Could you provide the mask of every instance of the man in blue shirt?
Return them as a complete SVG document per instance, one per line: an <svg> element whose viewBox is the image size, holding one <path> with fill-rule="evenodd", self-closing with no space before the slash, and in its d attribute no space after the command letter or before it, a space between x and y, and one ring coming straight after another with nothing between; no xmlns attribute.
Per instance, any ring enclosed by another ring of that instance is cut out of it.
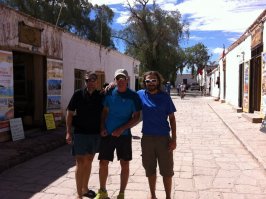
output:
<svg viewBox="0 0 266 199"><path fill-rule="evenodd" d="M166 194L166 199L171 199L172 176L174 175L173 166L173 151L176 147L176 122L174 113L176 109L169 95L161 89L162 84L163 80L161 74L156 71L150 71L145 73L143 77L143 81L145 89L137 92L139 94L142 104L142 115L143 123L142 130L143 136L141 140L142 154L142 162L148 178L151 196L152 199L156 199L156 180L157 176L156 174L157 162L158 162L160 173L163 177L163 181ZM168 119L169 119L170 125L169 127Z"/></svg>
<svg viewBox="0 0 266 199"><path fill-rule="evenodd" d="M114 150L116 150L118 160L120 160L121 170L121 174L120 191L117 199L124 199L124 194L126 186L128 181L129 175L129 161L132 160L132 138L130 128L134 126L139 122L141 106L140 100L138 94L127 87L128 81L128 72L124 69L118 69L115 73L115 81L117 86L106 94L103 105L104 105L102 114L101 129L101 134L102 138L100 147L100 151L98 159L100 160L99 176L100 180L100 188L97 195L94 199L103 199L108 197L106 187L106 183L108 175L108 167L109 161L113 161L114 157Z"/></svg>

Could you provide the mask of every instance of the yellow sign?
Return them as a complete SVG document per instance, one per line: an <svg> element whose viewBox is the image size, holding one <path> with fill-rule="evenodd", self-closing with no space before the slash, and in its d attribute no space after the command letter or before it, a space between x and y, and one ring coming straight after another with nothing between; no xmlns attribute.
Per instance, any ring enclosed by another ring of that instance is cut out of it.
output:
<svg viewBox="0 0 266 199"><path fill-rule="evenodd" d="M46 113L48 114L44 114L46 124L47 130L55 129L56 127L53 113Z"/></svg>

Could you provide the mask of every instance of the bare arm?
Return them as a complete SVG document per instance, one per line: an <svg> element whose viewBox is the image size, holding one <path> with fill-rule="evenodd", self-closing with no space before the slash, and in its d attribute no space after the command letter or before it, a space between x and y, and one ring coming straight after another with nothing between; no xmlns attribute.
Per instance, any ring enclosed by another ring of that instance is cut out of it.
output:
<svg viewBox="0 0 266 199"><path fill-rule="evenodd" d="M72 131L71 133L72 123L73 119L74 111L71 111L67 110L66 117L66 142L69 144L71 144L72 140Z"/></svg>
<svg viewBox="0 0 266 199"><path fill-rule="evenodd" d="M112 134L112 136L118 137L127 129L129 129L136 125L139 122L140 118L140 111L136 112L135 111L132 115L132 117L129 121L113 131Z"/></svg>
<svg viewBox="0 0 266 199"><path fill-rule="evenodd" d="M169 115L169 118L171 130L171 140L169 144L169 151L174 151L172 150L176 149L176 122L174 113L173 113Z"/></svg>
<svg viewBox="0 0 266 199"><path fill-rule="evenodd" d="M101 118L101 132L100 133L102 137L107 136L107 132L105 127L105 123L109 110L107 107L104 107L102 111Z"/></svg>

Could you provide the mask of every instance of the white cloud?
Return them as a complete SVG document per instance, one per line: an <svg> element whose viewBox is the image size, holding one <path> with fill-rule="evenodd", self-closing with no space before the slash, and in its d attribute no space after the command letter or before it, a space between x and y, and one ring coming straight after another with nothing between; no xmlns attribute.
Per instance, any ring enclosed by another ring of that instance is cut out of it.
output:
<svg viewBox="0 0 266 199"><path fill-rule="evenodd" d="M223 50L223 48L214 48L213 50L212 48L212 53L215 54L222 54Z"/></svg>
<svg viewBox="0 0 266 199"><path fill-rule="evenodd" d="M202 37L198 37L198 36L193 35L188 38L191 40L198 41L202 41L204 39Z"/></svg>
<svg viewBox="0 0 266 199"><path fill-rule="evenodd" d="M211 31L215 30L229 32L244 32L254 21L265 8L266 7L266 3L261 0L184 0L181 4L176 4L177 0L157 0L156 2L162 9L167 10L175 10L177 9L181 12L182 16L189 16L188 20L190 21L190 30ZM91 3L100 5L102 4L111 5L120 4L124 7L128 2L124 0L89 0ZM124 23L129 15L124 12L115 12L119 15L117 23ZM153 2L150 0L149 4ZM129 1L132 3L132 0Z"/></svg>
<svg viewBox="0 0 266 199"><path fill-rule="evenodd" d="M118 23L122 25L125 24L128 19L130 14L129 11L122 11L121 13L120 11L120 16L117 18L116 23Z"/></svg>

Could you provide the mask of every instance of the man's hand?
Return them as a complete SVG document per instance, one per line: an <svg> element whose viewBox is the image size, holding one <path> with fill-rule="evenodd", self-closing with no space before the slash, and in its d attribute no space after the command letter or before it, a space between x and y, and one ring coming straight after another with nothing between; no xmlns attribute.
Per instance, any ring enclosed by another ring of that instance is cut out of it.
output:
<svg viewBox="0 0 266 199"><path fill-rule="evenodd" d="M122 134L124 130L120 128L115 129L112 133L112 136L117 137L118 137Z"/></svg>
<svg viewBox="0 0 266 199"><path fill-rule="evenodd" d="M106 129L102 129L104 130L101 130L100 134L102 137L106 137L108 134Z"/></svg>
<svg viewBox="0 0 266 199"><path fill-rule="evenodd" d="M66 142L67 144L71 144L72 142L72 136L70 132L68 130L66 133Z"/></svg>
<svg viewBox="0 0 266 199"><path fill-rule="evenodd" d="M171 139L169 143L168 148L169 152L170 152L176 149L176 140L175 139Z"/></svg>

